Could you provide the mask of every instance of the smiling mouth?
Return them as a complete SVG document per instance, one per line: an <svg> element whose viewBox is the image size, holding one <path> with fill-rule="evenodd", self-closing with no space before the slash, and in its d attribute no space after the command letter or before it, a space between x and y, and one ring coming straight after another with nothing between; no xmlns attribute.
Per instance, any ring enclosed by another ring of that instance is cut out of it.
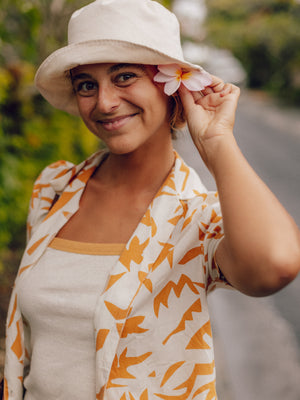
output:
<svg viewBox="0 0 300 400"><path fill-rule="evenodd" d="M125 125L128 121L138 114L136 113L128 115L127 115L109 119L105 119L97 121L102 125L103 129L104 128L109 131L111 131L119 129Z"/></svg>

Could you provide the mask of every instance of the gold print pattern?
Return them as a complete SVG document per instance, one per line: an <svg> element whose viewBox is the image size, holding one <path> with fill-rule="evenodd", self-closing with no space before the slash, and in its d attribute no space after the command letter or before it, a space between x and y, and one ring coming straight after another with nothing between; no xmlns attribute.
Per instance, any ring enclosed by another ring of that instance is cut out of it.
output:
<svg viewBox="0 0 300 400"><path fill-rule="evenodd" d="M27 251L28 254L31 255L34 253L34 252L42 243L48 236L49 235L46 235L44 236L35 242Z"/></svg>
<svg viewBox="0 0 300 400"><path fill-rule="evenodd" d="M86 170L85 170L81 173L78 175L78 178L81 182L86 183L87 183L89 179L93 173L95 169L95 166L94 168L90 168Z"/></svg>
<svg viewBox="0 0 300 400"><path fill-rule="evenodd" d="M199 241L203 242L205 239L205 232L203 232L199 227Z"/></svg>
<svg viewBox="0 0 300 400"><path fill-rule="evenodd" d="M150 269L153 271L166 259L167 259L171 268L172 268L173 263L173 259L174 245L173 245L169 243L163 243L159 242L160 245L164 247L163 248L159 255L159 256L156 261L153 265L150 265Z"/></svg>
<svg viewBox="0 0 300 400"><path fill-rule="evenodd" d="M191 223L191 222L194 215L197 211L196 209L195 209L190 216L190 217L187 218L184 222L182 229L182 232L186 227L187 226Z"/></svg>
<svg viewBox="0 0 300 400"><path fill-rule="evenodd" d="M109 332L109 329L100 329L97 334L96 343L96 351L100 350L103 346L107 336Z"/></svg>
<svg viewBox="0 0 300 400"><path fill-rule="evenodd" d="M206 391L207 391L207 396L206 394L205 400L213 400L217 399L216 391L215 386L215 381L214 381L200 387L198 390L196 390L193 396L194 399L197 395L198 395Z"/></svg>
<svg viewBox="0 0 300 400"><path fill-rule="evenodd" d="M102 386L100 390L96 395L96 400L103 400L104 396L105 386ZM126 400L126 397L125 398Z"/></svg>
<svg viewBox="0 0 300 400"><path fill-rule="evenodd" d="M210 321L209 321L201 327L193 336L190 341L186 348L187 349L209 349L211 348L206 342L204 339L204 335L206 334L212 338L212 334Z"/></svg>
<svg viewBox="0 0 300 400"><path fill-rule="evenodd" d="M157 230L157 226L154 220L151 215L150 210L151 209L148 209L143 217L141 221L141 223L147 226L151 227L151 235L152 237L156 235Z"/></svg>
<svg viewBox="0 0 300 400"><path fill-rule="evenodd" d="M152 281L150 279L146 278L147 274L146 272L140 271L139 270L138 275L139 279L142 284L148 289L151 294L153 290L153 288Z"/></svg>
<svg viewBox="0 0 300 400"><path fill-rule="evenodd" d="M184 313L182 318L176 329L169 334L163 342L164 346L171 337L172 336L180 332L185 330L185 325L186 321L191 321L193 320L193 316L192 313L194 312L198 312L199 314L202 310L201 302L199 298L198 300L196 300L188 310Z"/></svg>
<svg viewBox="0 0 300 400"><path fill-rule="evenodd" d="M54 205L51 209L50 211L45 218L44 222L45 221L66 205L79 191L82 191L82 187L77 190L72 192L64 192L59 199Z"/></svg>
<svg viewBox="0 0 300 400"><path fill-rule="evenodd" d="M186 389L186 392L184 394L174 395L173 396L155 393L155 395L165 400L185 400L189 397L193 390L197 377L203 375L210 375L213 373L214 369L214 362L213 362L209 364L196 364L194 368L190 377L184 382L175 388L174 390L177 390ZM202 391L209 389L209 387L205 389ZM192 398L194 398L196 394L194 394ZM209 400L209 397L205 399ZM198 394L201 393L200 391Z"/></svg>
<svg viewBox="0 0 300 400"><path fill-rule="evenodd" d="M217 223L221 221L222 219L222 218L219 214L218 216L216 212L213 208L211 215L211 217L210 222L213 223Z"/></svg>
<svg viewBox="0 0 300 400"><path fill-rule="evenodd" d="M31 264L29 265L27 265L19 269L18 276L19 276L26 270L32 266Z"/></svg>
<svg viewBox="0 0 300 400"><path fill-rule="evenodd" d="M17 307L17 295L15 295L13 308L10 320L8 326L9 328L12 325L15 315Z"/></svg>
<svg viewBox="0 0 300 400"><path fill-rule="evenodd" d="M121 320L125 318L126 318L127 315L129 315L132 309L132 308L123 309L118 307L112 303L105 301L105 303L106 307L115 320Z"/></svg>
<svg viewBox="0 0 300 400"><path fill-rule="evenodd" d="M186 176L185 177L181 190L183 191L185 189L188 179L190 172L189 168L184 164L182 162L182 164L179 170L184 173L185 173Z"/></svg>
<svg viewBox="0 0 300 400"><path fill-rule="evenodd" d="M154 303L154 312L156 316L157 317L158 317L160 305L163 304L167 309L168 307L168 302L170 295L172 288L177 298L179 298L186 284L190 289L190 290L196 294L199 294L198 290L195 285L188 276L182 274L177 284L176 285L173 281L169 281L166 285L156 297L155 296Z"/></svg>
<svg viewBox="0 0 300 400"><path fill-rule="evenodd" d="M196 257L204 254L204 247L202 243L201 245L194 248L193 248L187 252L183 258L179 261L179 264L185 264L192 260Z"/></svg>
<svg viewBox="0 0 300 400"><path fill-rule="evenodd" d="M136 379L136 377L128 371L128 367L129 368L145 361L152 353L148 352L137 357L127 357L127 346L119 357L116 355L113 362L108 384L107 383L107 388L114 387L120 387L125 385L115 384L111 381L118 379Z"/></svg>
<svg viewBox="0 0 300 400"><path fill-rule="evenodd" d="M145 318L145 316L136 316L127 319L124 325L123 331L121 336L122 338L126 338L129 334L137 334L146 332L148 329L141 328L139 325L142 324Z"/></svg>
<svg viewBox="0 0 300 400"><path fill-rule="evenodd" d="M148 400L148 391L146 388L141 395L140 398L140 400Z"/></svg>
<svg viewBox="0 0 300 400"><path fill-rule="evenodd" d="M222 236L221 228L220 226L216 226L211 234L210 232L207 237L210 239L213 238L217 239L222 238L223 234Z"/></svg>
<svg viewBox="0 0 300 400"><path fill-rule="evenodd" d="M159 190L156 195L152 203L159 197L162 196L166 195L169 196L175 196L176 194L176 188L174 180L174 172L171 172L164 184ZM171 192L167 191L167 190L171 189Z"/></svg>
<svg viewBox="0 0 300 400"><path fill-rule="evenodd" d="M9 400L8 389L7 381L4 377L4 391L3 396L4 394L3 400Z"/></svg>
<svg viewBox="0 0 300 400"><path fill-rule="evenodd" d="M182 213L177 216L173 217L167 221L175 226L181 218L185 218L186 214L188 210L187 202L180 200L180 206L175 210L175 214L181 209L182 209Z"/></svg>
<svg viewBox="0 0 300 400"><path fill-rule="evenodd" d="M166 372L163 378L160 386L163 387L165 384L173 375L185 362L186 361L180 361L170 366Z"/></svg>
<svg viewBox="0 0 300 400"><path fill-rule="evenodd" d="M108 283L106 289L106 291L110 289L125 273L126 275L126 272L124 272L119 274L113 275L111 275Z"/></svg>
<svg viewBox="0 0 300 400"><path fill-rule="evenodd" d="M23 353L21 337L20 320L18 320L16 326L17 324L17 335L13 344L11 347L11 349L15 354L18 359L21 359Z"/></svg>
<svg viewBox="0 0 300 400"><path fill-rule="evenodd" d="M207 198L207 193L202 193L196 190L193 190L194 194L198 196L203 198L204 202Z"/></svg>
<svg viewBox="0 0 300 400"><path fill-rule="evenodd" d="M34 206L34 200L38 198L39 196L40 191L45 188L49 188L50 186L50 184L44 184L36 183L33 188L33 191L30 204L31 208L35 207Z"/></svg>
<svg viewBox="0 0 300 400"><path fill-rule="evenodd" d="M148 394L148 390L146 388L142 393L140 397L139 396L139 400L149 400ZM130 391L129 394L130 400L136 400Z"/></svg>
<svg viewBox="0 0 300 400"><path fill-rule="evenodd" d="M139 238L136 236L134 237L133 237L130 243L129 248L124 250L120 258L120 262L126 267L129 272L130 270L130 265L132 261L136 263L136 264L140 264L143 260L143 256L142 255L145 249L149 243L149 239L147 239L144 243L140 244Z"/></svg>

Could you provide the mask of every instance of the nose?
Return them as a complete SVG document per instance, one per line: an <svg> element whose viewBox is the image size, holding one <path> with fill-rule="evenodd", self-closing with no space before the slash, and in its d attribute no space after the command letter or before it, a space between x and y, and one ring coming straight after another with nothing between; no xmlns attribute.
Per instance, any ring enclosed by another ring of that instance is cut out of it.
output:
<svg viewBox="0 0 300 400"><path fill-rule="evenodd" d="M116 110L119 106L120 102L120 98L118 94L118 92L114 87L110 86L106 86L104 87L100 87L98 91L98 94L96 107L97 111L101 113L102 114L108 114Z"/></svg>

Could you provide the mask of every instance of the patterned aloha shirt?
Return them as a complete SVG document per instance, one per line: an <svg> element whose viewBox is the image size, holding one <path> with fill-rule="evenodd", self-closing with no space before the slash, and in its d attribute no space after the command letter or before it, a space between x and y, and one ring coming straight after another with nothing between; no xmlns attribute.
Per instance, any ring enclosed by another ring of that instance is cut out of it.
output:
<svg viewBox="0 0 300 400"><path fill-rule="evenodd" d="M213 255L222 236L222 221L217 193L207 191L194 171L176 154L175 164L164 183L156 195L127 244L118 261L112 269L106 288L99 296L94 316L96 364L96 399L109 400L146 400L150 399L181 400L190 399L213 400L217 398L215 386L215 368L211 328L207 303L207 293L215 288L228 286L213 261ZM24 323L18 302L18 284L34 267L56 234L78 209L81 196L89 179L106 155L103 151L95 154L78 166L62 161L52 164L43 171L35 183L28 218L28 242L13 289L7 320L7 328L4 400L21 400L23 395L23 381L24 371L30 364L30 354L24 342ZM51 209L54 198L58 195L59 199Z"/></svg>

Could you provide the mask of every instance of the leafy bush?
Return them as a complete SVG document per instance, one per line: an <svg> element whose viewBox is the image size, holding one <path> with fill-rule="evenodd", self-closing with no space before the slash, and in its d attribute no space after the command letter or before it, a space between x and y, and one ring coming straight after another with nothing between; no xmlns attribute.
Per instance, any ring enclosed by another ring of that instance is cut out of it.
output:
<svg viewBox="0 0 300 400"><path fill-rule="evenodd" d="M9 269L7 260L13 258L12 254L19 254L19 249L24 247L26 215L33 183L40 172L46 165L59 159L66 159L77 164L97 149L99 143L95 138L85 127L80 119L54 109L43 100L34 87L33 80L36 68L48 54L65 43L66 39L66 26L68 18L73 10L88 3L90 0L63 0L59 1L45 0L41 2L34 0L2 0L0 12L0 172L0 274L2 268L2 274Z"/></svg>
<svg viewBox="0 0 300 400"><path fill-rule="evenodd" d="M253 88L260 88L267 89L289 102L300 105L300 26L299 22L300 12L300 4L290 0L273 0L253 1L249 2L245 0L211 0L207 3L209 10L209 16L207 22L207 28L208 38L214 45L231 50L236 57L241 61L248 75L248 85Z"/></svg>
<svg viewBox="0 0 300 400"><path fill-rule="evenodd" d="M19 63L13 68L0 70L0 79L6 83L1 87L0 98L1 123L0 128L0 147L1 151L0 166L0 250L8 246L12 249L18 248L24 244L24 231L26 215L33 182L44 167L48 164L59 159L67 159L76 163L80 162L89 154L96 150L98 144L96 138L89 132L80 119L54 109L45 102L32 88L32 82L34 70L30 64L24 63Z"/></svg>

